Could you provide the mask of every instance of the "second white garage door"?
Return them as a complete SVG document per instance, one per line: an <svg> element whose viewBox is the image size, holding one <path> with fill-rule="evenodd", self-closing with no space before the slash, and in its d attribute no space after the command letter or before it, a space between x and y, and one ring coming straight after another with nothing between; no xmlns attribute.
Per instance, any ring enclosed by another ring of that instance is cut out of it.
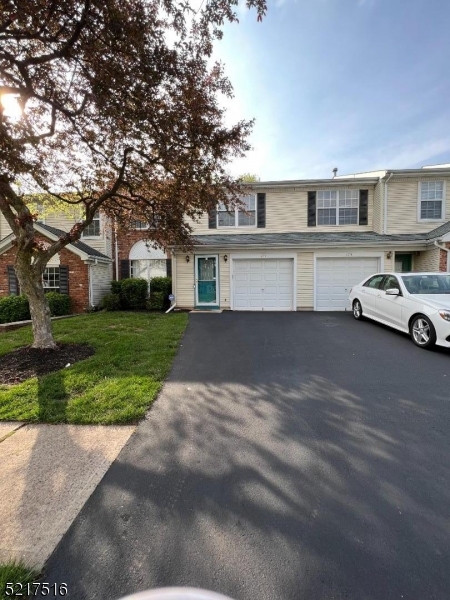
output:
<svg viewBox="0 0 450 600"><path fill-rule="evenodd" d="M349 258L337 257L335 258L317 258L316 265L316 310L325 310L334 311L345 310L348 305L348 297L352 286L360 282L366 277L380 270L379 259L375 257L367 257Z"/></svg>
<svg viewBox="0 0 450 600"><path fill-rule="evenodd" d="M286 311L293 310L293 263L293 259L233 259L233 277L232 281L233 291L233 310L247 310Z"/></svg>

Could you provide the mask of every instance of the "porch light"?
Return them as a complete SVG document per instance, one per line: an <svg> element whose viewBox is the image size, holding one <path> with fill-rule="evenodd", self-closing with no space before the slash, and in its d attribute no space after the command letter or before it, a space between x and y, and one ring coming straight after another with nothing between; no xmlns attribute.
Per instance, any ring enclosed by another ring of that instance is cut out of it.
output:
<svg viewBox="0 0 450 600"><path fill-rule="evenodd" d="M228 259L228 257L226 253L223 258L224 258L224 262L226 263Z"/></svg>
<svg viewBox="0 0 450 600"><path fill-rule="evenodd" d="M186 255L186 263L189 263L190 262L190 258L189 255Z"/></svg>
<svg viewBox="0 0 450 600"><path fill-rule="evenodd" d="M386 255L387 259L391 259L392 257L392 253L390 250Z"/></svg>

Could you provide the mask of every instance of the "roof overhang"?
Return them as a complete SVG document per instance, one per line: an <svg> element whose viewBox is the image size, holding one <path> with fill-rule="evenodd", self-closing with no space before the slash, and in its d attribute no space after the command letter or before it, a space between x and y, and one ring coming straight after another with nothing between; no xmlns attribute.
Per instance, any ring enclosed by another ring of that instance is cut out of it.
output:
<svg viewBox="0 0 450 600"><path fill-rule="evenodd" d="M375 186L379 179L379 177L374 177L361 179L350 178L328 179L293 180L277 181L269 181L259 182L243 183L243 186L248 188L257 190L270 188L277 189L284 189L288 188L292 189L299 188L306 188L315 186L324 187L344 187L350 185L354 186L357 185L359 186L364 185Z"/></svg>
<svg viewBox="0 0 450 600"><path fill-rule="evenodd" d="M306 242L290 243L268 244L220 244L194 244L193 247L196 251L203 249L219 251L242 250L251 251L254 249L259 250L273 250L296 249L321 249L323 248L330 249L346 247L371 247L384 249L388 251L394 247L397 247L414 251L426 250L426 248L434 243L427 240L413 241L395 241L383 240L381 241L342 241L330 243L328 242ZM174 253L185 254L186 252L178 248L173 248Z"/></svg>

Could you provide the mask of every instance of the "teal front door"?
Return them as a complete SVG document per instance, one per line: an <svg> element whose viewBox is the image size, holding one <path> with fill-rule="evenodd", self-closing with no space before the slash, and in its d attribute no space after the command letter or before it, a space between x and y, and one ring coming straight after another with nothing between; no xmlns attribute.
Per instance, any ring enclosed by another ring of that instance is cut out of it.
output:
<svg viewBox="0 0 450 600"><path fill-rule="evenodd" d="M217 260L217 255L209 255L207 256L196 256L196 306L218 306L218 295Z"/></svg>

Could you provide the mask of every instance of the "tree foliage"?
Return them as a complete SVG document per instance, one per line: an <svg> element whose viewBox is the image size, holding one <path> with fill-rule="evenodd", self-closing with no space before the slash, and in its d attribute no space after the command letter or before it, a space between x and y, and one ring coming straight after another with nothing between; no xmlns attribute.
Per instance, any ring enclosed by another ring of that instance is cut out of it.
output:
<svg viewBox="0 0 450 600"><path fill-rule="evenodd" d="M66 245L78 239L99 208L126 224L133 218L152 223L152 239L164 246L173 243L189 245L191 231L186 216L195 219L219 200L229 204L237 201L240 185L226 173L226 163L247 151L251 121L242 121L231 127L225 126L219 96L232 97L232 89L221 64L211 64L213 41L221 37L225 21L238 21L234 10L238 0L205 0L196 12L184 1L168 0L0 0L0 94L13 94L22 110L21 118L8 118L0 107L0 208L16 238L17 255L16 268L22 286L28 276L36 283L47 261ZM29 193L40 193L46 204L56 203L80 209L81 218L68 233L44 249L35 238L34 225L37 213L27 201ZM266 9L265 0L247 0L247 6L261 19Z"/></svg>

